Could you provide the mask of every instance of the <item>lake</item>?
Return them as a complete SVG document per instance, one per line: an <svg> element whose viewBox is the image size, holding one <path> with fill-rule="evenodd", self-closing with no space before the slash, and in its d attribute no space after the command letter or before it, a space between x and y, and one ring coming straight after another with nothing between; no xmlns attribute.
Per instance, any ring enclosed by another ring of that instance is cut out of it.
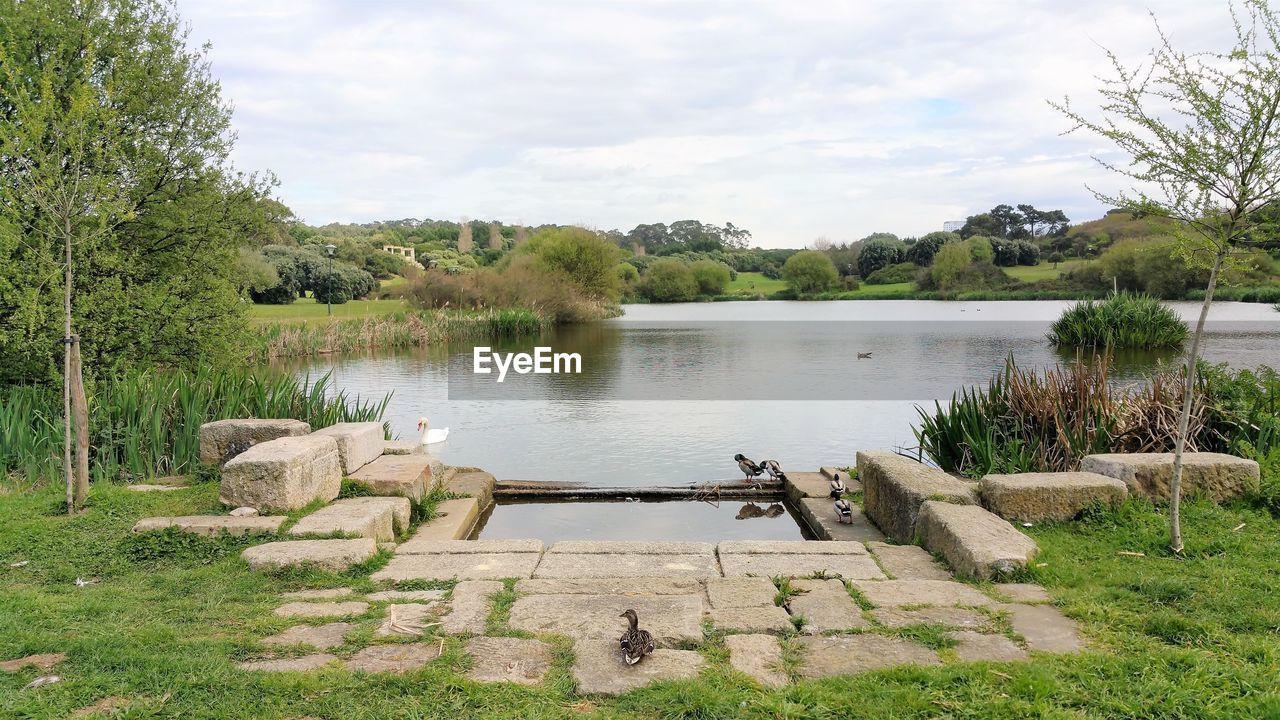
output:
<svg viewBox="0 0 1280 720"><path fill-rule="evenodd" d="M786 469L815 470L821 465L851 465L859 449L913 447L917 406L948 398L960 386L985 383L1010 354L1022 365L1047 366L1075 357L1055 350L1043 337L1049 325L1069 303L1054 301L950 302L928 301L857 301L803 302L762 301L627 306L621 319L564 328L544 338L500 345L499 351L530 350L535 344L582 355L581 375L508 375L503 383L472 373L472 345L370 355L318 357L286 367L313 376L332 370L336 386L363 397L394 393L386 416L401 439L413 438L418 417L428 416L433 427L450 427L449 441L430 449L450 465L482 467L500 479L570 481L612 486L668 485L739 479L733 455L777 459ZM1280 313L1264 304L1222 303L1213 307L1203 350L1205 358L1239 367L1280 364ZM1119 382L1135 381L1161 360L1177 360L1174 354L1131 353L1117 358L1113 375ZM1199 304L1173 303L1178 312L1193 322Z"/></svg>

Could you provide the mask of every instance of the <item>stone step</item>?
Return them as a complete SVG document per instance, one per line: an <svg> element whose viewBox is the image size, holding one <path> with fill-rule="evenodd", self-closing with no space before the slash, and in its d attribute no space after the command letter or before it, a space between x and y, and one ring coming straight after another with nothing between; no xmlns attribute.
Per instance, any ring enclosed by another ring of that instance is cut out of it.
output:
<svg viewBox="0 0 1280 720"><path fill-rule="evenodd" d="M482 554L505 553L542 553L544 548L542 541L534 539L491 539L469 540L430 540L415 537L415 539L397 546L396 554Z"/></svg>
<svg viewBox="0 0 1280 720"><path fill-rule="evenodd" d="M803 632L808 635L816 635L831 631L844 631L869 627L870 623L862 616L861 607L855 602L842 581L837 579L798 579L791 581L791 587L798 592L788 599L788 605L791 615L804 618Z"/></svg>
<svg viewBox="0 0 1280 720"><path fill-rule="evenodd" d="M437 516L420 525L411 539L397 547L397 554L412 554L420 551L416 550L424 543L432 543L448 540L462 540L469 536L479 514L478 502L473 498L443 500L436 508Z"/></svg>
<svg viewBox="0 0 1280 720"><path fill-rule="evenodd" d="M713 544L707 543L679 542L562 541L549 548L534 573L535 578L559 579L568 578L677 577L684 578L708 578L721 576Z"/></svg>
<svg viewBox="0 0 1280 720"><path fill-rule="evenodd" d="M980 579L1000 577L1025 567L1038 551L1036 543L1000 517L976 505L960 505L928 500L922 505L917 523L917 533L924 548L945 558L955 572Z"/></svg>
<svg viewBox="0 0 1280 720"><path fill-rule="evenodd" d="M273 542L248 548L240 556L254 569L270 569L309 566L330 570L340 571L371 558L378 552L376 542L370 538L353 539L303 540Z"/></svg>
<svg viewBox="0 0 1280 720"><path fill-rule="evenodd" d="M392 440L385 443L383 450L383 455L426 455L425 447L419 441L413 440Z"/></svg>
<svg viewBox="0 0 1280 720"><path fill-rule="evenodd" d="M487 472L479 471L464 471L460 470L452 474L443 486L448 493L456 495L471 497L476 499L479 508L482 512L493 503L493 491L495 484L495 477Z"/></svg>
<svg viewBox="0 0 1280 720"><path fill-rule="evenodd" d="M739 540L720 542L717 547L718 554L722 557L726 555L752 555L756 554L767 555L783 555L787 554L808 555L818 554L833 555L868 555L868 550L862 542L842 541L823 542L803 541L766 541Z"/></svg>
<svg viewBox="0 0 1280 720"><path fill-rule="evenodd" d="M871 542L866 544L883 570L895 579L946 580L952 580L950 571L934 559L932 555L921 547L913 545L892 545L881 542Z"/></svg>
<svg viewBox="0 0 1280 720"><path fill-rule="evenodd" d="M789 472L784 487L789 498L792 502L797 504L804 498L828 498L830 491L830 478L819 472Z"/></svg>
<svg viewBox="0 0 1280 720"><path fill-rule="evenodd" d="M363 486L377 495L406 497L415 503L421 503L432 483L431 460L426 455L418 454L389 455L385 454L354 472L348 475L348 479Z"/></svg>
<svg viewBox="0 0 1280 720"><path fill-rule="evenodd" d="M821 540L856 541L862 542L883 540L884 536L863 514L860 507L851 503L851 523L841 523L834 508L834 500L827 498L801 498L798 504L801 516Z"/></svg>
<svg viewBox="0 0 1280 720"><path fill-rule="evenodd" d="M227 419L202 424L198 432L200 462L204 464L220 466L255 445L282 437L303 436L311 432L310 424L292 419Z"/></svg>
<svg viewBox="0 0 1280 720"><path fill-rule="evenodd" d="M857 452L857 465L863 490L863 511L884 533L898 542L911 543L915 541L917 516L923 503L928 500L940 500L951 503L976 505L978 501L973 484L956 478L944 472L888 451Z"/></svg>
<svg viewBox="0 0 1280 720"><path fill-rule="evenodd" d="M876 608L898 608L913 606L995 607L998 603L972 586L952 580L893 580L875 581L853 580L852 585Z"/></svg>
<svg viewBox="0 0 1280 720"><path fill-rule="evenodd" d="M730 665L736 670L747 675L765 687L778 688L788 684L790 678L780 669L783 659L781 649L777 638L770 635L747 634L725 636L724 642L729 654Z"/></svg>
<svg viewBox="0 0 1280 720"><path fill-rule="evenodd" d="M312 435L282 437L257 444L228 461L222 468L219 501L227 506L290 510L302 508L317 499L327 501L337 497L341 487L342 474L337 443L332 437Z"/></svg>
<svg viewBox="0 0 1280 720"><path fill-rule="evenodd" d="M700 643L703 638L703 601L701 595L671 595L633 596L608 594L600 595L575 595L531 595L518 598L511 607L509 623L512 629L538 633L554 633L576 639L593 638L616 640L626 628L626 620L620 616L627 608L637 611L641 627L651 633L659 647L678 647L687 643Z"/></svg>
<svg viewBox="0 0 1280 720"><path fill-rule="evenodd" d="M594 638L579 640L574 647L575 660L571 670L578 692L584 695L619 695L655 682L696 678L706 661L697 651L659 648L635 665L626 666L618 649L617 639Z"/></svg>
<svg viewBox="0 0 1280 720"><path fill-rule="evenodd" d="M410 520L411 504L406 497L354 497L341 499L302 518L288 531L293 536L346 534L369 538L382 542L394 540L397 532L407 530Z"/></svg>
<svg viewBox="0 0 1280 720"><path fill-rule="evenodd" d="M988 474L979 483L979 491L984 505L1003 518L1022 521L1067 520L1073 519L1084 509L1096 503L1112 505L1122 502L1128 495L1128 488L1122 480L1092 472Z"/></svg>
<svg viewBox="0 0 1280 720"><path fill-rule="evenodd" d="M386 566L372 574L371 579L375 582L389 581L398 582L417 580L496 580L510 578L530 578L541 557L538 553L519 553L456 553L434 554L396 554Z"/></svg>
<svg viewBox="0 0 1280 720"><path fill-rule="evenodd" d="M900 638L865 633L860 635L820 637L805 637L798 640L803 661L800 673L807 678L819 678L854 675L863 672L902 665L936 666L942 664L936 652L915 642Z"/></svg>
<svg viewBox="0 0 1280 720"><path fill-rule="evenodd" d="M1190 496L1202 496L1217 502L1236 497L1258 486L1260 477L1258 462L1220 453L1197 452L1184 454L1181 492ZM1125 482L1131 493L1146 496L1161 502L1169 501L1174 453L1135 453L1131 454L1104 454L1085 456L1080 470L1109 476Z"/></svg>
<svg viewBox="0 0 1280 720"><path fill-rule="evenodd" d="M786 634L794 630L790 615L783 608L771 605L764 606L712 609L708 611L708 616L715 628L726 631L751 633Z"/></svg>
<svg viewBox="0 0 1280 720"><path fill-rule="evenodd" d="M242 536L252 534L275 534L288 517L283 516L251 517L212 516L179 516L175 517L154 517L140 519L133 527L133 532L142 532L160 530L172 527L182 531L198 535L212 537L224 532L233 536Z"/></svg>
<svg viewBox="0 0 1280 720"><path fill-rule="evenodd" d="M382 455L386 442L384 425L379 422L348 422L336 424L314 431L311 436L331 437L336 441L340 458L343 476L348 476Z"/></svg>
<svg viewBox="0 0 1280 720"><path fill-rule="evenodd" d="M862 554L802 553L758 554L727 554L722 551L719 557L724 577L762 576L803 577L818 573L825 573L847 579L884 579L884 575L864 548ZM832 543L820 542L813 545L827 545Z"/></svg>

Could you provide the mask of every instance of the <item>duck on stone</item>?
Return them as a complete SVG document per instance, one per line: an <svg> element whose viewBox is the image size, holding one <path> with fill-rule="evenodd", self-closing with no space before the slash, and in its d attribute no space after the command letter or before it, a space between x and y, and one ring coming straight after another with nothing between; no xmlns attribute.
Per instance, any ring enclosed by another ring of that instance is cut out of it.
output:
<svg viewBox="0 0 1280 720"><path fill-rule="evenodd" d="M738 466L745 476L744 481L750 482L751 479L760 475L764 472L763 468L750 459L739 453L733 457L738 462Z"/></svg>
<svg viewBox="0 0 1280 720"><path fill-rule="evenodd" d="M621 636L619 642L624 661L628 665L635 665L646 655L654 651L655 644L651 635L648 631L638 628L638 617L635 609L628 609L619 616L627 618L628 622L628 628Z"/></svg>
<svg viewBox="0 0 1280 720"><path fill-rule="evenodd" d="M846 490L846 486L841 478L839 473L835 473L829 482L830 490L829 497L838 501Z"/></svg>
<svg viewBox="0 0 1280 720"><path fill-rule="evenodd" d="M844 524L852 524L853 520L852 508L848 500L840 499L834 503L834 507L837 517L839 523Z"/></svg>
<svg viewBox="0 0 1280 720"><path fill-rule="evenodd" d="M786 481L786 475L776 460L766 460L761 463L761 467L767 472L772 480L779 481Z"/></svg>

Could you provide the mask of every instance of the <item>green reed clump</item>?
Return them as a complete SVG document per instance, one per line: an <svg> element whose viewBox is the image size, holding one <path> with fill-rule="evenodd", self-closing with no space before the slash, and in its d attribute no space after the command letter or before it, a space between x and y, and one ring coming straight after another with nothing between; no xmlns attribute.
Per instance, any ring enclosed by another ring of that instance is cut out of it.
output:
<svg viewBox="0 0 1280 720"><path fill-rule="evenodd" d="M1188 334L1188 328L1172 309L1150 296L1120 293L1102 301L1087 300L1069 307L1051 327L1047 337L1054 345L1065 346L1105 348L1139 348L1144 349L1181 347Z"/></svg>
<svg viewBox="0 0 1280 720"><path fill-rule="evenodd" d="M199 464L198 429L205 422L230 418L295 418L319 428L340 422L381 420L391 395L376 401L350 397L344 392L333 388L329 374L312 381L275 373L233 369L203 368L193 372L178 370L150 371L97 380L88 389L91 473L94 480L134 479L189 472ZM11 386L0 391L0 477L16 475L32 483L60 476L62 445L61 397L57 389L40 386Z"/></svg>
<svg viewBox="0 0 1280 720"><path fill-rule="evenodd" d="M249 360L258 362L274 359L332 353L423 347L461 341L492 340L539 334L550 328L551 322L547 317L531 310L521 309L487 309L471 311L446 310L400 313L385 316L339 320L328 323L282 323L265 325L257 328L258 343Z"/></svg>

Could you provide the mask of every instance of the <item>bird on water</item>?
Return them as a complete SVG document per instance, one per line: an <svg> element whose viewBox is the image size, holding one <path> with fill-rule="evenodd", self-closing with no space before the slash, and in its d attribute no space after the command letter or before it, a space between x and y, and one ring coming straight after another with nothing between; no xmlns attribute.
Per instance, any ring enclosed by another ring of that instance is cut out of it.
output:
<svg viewBox="0 0 1280 720"><path fill-rule="evenodd" d="M646 655L654 651L655 644L651 635L647 630L639 629L637 612L633 609L628 609L619 616L628 619L628 629L620 636L619 644L622 651L624 662L628 665L635 665Z"/></svg>

